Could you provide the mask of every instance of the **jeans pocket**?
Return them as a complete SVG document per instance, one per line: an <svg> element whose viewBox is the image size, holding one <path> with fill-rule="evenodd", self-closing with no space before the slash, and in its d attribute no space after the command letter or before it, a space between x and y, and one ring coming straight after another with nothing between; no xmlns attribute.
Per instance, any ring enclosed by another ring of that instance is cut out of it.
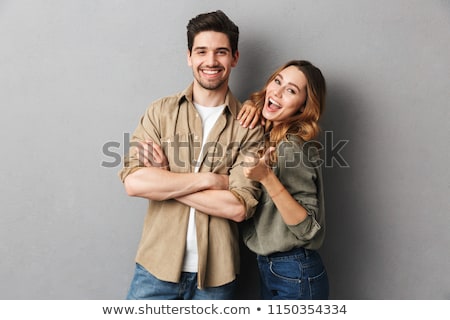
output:
<svg viewBox="0 0 450 320"><path fill-rule="evenodd" d="M292 282L300 282L302 274L301 273L301 269L299 264L297 261L289 259L279 259L281 260L276 259L269 262L269 269L272 275L282 280Z"/></svg>

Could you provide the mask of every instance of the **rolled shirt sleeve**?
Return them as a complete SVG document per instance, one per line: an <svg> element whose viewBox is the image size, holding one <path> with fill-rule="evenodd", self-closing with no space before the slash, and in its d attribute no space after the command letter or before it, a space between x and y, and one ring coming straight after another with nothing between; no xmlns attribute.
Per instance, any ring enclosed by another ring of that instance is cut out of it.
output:
<svg viewBox="0 0 450 320"><path fill-rule="evenodd" d="M288 191L308 213L308 217L297 225L287 225L290 231L299 239L306 241L313 239L322 228L321 223L322 214L321 209L322 204L321 201L322 196L321 183L321 164L317 148L313 144L305 143L297 143L294 141L284 141L279 145L278 150L279 159L277 168L278 170L277 174L282 178L282 182Z"/></svg>

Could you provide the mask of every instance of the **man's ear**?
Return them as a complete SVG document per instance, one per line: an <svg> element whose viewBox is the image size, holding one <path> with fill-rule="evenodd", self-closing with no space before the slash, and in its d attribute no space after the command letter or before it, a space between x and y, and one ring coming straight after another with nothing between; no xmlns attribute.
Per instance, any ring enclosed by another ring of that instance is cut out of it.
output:
<svg viewBox="0 0 450 320"><path fill-rule="evenodd" d="M191 53L189 49L187 51L187 60L188 66L192 66L191 57Z"/></svg>
<svg viewBox="0 0 450 320"><path fill-rule="evenodd" d="M237 65L239 58L240 54L239 56L239 51L237 50L234 55L233 57L233 61L231 65L233 67L235 67Z"/></svg>

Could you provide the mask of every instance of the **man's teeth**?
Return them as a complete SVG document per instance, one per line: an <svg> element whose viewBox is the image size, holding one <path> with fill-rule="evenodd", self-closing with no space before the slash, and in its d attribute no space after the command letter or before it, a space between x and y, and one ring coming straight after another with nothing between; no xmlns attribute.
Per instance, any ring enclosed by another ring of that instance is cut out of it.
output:
<svg viewBox="0 0 450 320"><path fill-rule="evenodd" d="M270 102L271 106L276 106L274 107L280 108L281 106L277 103L271 99L269 97L269 104Z"/></svg>
<svg viewBox="0 0 450 320"><path fill-rule="evenodd" d="M212 74L210 75L215 74L216 74L220 71L216 70L204 70L202 71L206 74Z"/></svg>

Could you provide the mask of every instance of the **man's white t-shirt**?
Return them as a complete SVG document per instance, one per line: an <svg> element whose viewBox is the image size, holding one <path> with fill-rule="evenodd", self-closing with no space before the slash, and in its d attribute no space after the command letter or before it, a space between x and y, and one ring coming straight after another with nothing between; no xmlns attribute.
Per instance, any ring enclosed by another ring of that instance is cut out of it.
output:
<svg viewBox="0 0 450 320"><path fill-rule="evenodd" d="M190 212L188 228L185 254L184 263L182 270L185 272L198 272L198 258L197 243L195 219L195 208L190 207ZM194 103L195 106L202 120L203 130L202 148L199 156L199 160L202 159L203 147L212 128L220 115L223 112L225 105L218 106L214 107L205 107ZM198 172L200 166L199 161L196 161L195 172Z"/></svg>

